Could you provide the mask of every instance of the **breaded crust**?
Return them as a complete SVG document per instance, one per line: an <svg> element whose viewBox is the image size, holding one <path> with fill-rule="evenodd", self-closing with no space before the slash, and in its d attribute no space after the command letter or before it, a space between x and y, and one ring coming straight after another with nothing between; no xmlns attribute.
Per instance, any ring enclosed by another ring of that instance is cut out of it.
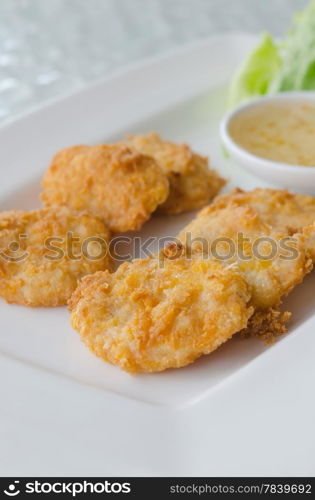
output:
<svg viewBox="0 0 315 500"><path fill-rule="evenodd" d="M185 144L176 144L168 141L162 140L160 136L154 133L150 133L146 135L130 135L127 139L129 144L141 153L152 156L168 178L170 185L170 193L166 201L158 207L158 211L162 213L176 214L187 211L199 209L209 203L225 184L225 180L221 178L215 170L209 168L208 162L207 158L193 152L189 146Z"/></svg>
<svg viewBox="0 0 315 500"><path fill-rule="evenodd" d="M263 310L276 307L281 303L281 298L287 295L304 277L312 268L312 263L308 255L304 237L300 234L291 237L286 233L280 233L264 222L251 207L231 203L223 206L215 203L203 209L193 221L180 232L178 238L189 254L206 254L213 258L219 259L227 265L235 264L251 287L252 291L252 303L254 307Z"/></svg>
<svg viewBox="0 0 315 500"><path fill-rule="evenodd" d="M7 302L30 306L57 306L66 304L69 298L76 287L79 279L88 274L109 268L108 244L111 234L100 219L86 213L74 213L65 208L57 208L28 212L18 211L4 212L0 214L0 294Z"/></svg>
<svg viewBox="0 0 315 500"><path fill-rule="evenodd" d="M247 322L253 311L248 305L250 294L245 280L236 272L217 263L197 259L193 260L183 259L170 260L152 256L151 258L125 263L113 274L102 272L84 278L70 300L69 306L72 313L71 319L73 328L79 332L83 341L97 356L131 373L160 371L170 368L179 368L192 362L201 355L210 353L226 341L236 332L246 327Z"/></svg>
<svg viewBox="0 0 315 500"><path fill-rule="evenodd" d="M241 206L250 206L261 218L265 223L270 225L275 230L292 235L298 232L301 232L304 227L309 225L315 221L315 198L311 196L302 194L294 194L290 193L286 190L280 190L264 188L258 188L251 191L244 191L238 188L229 193L217 196L214 201L215 205L221 208L225 207L230 203Z"/></svg>
<svg viewBox="0 0 315 500"><path fill-rule="evenodd" d="M106 224L112 231L116 232L139 229L159 204L163 203L169 194L169 185L168 180L152 158L141 154L123 144L113 145L77 146L68 148L56 154L42 182L43 190L41 197L46 207L57 206L67 206L74 210L85 210L103 219Z"/></svg>
<svg viewBox="0 0 315 500"><path fill-rule="evenodd" d="M307 251L311 258L314 263L315 261L315 222L307 226L303 229L303 234L305 238L305 243Z"/></svg>
<svg viewBox="0 0 315 500"><path fill-rule="evenodd" d="M249 320L247 327L239 333L241 336L246 337L252 336L257 337L263 340L267 343L273 343L276 337L280 336L287 332L287 325L291 318L291 313L287 311L282 312L277 308L270 308L266 310L256 310Z"/></svg>

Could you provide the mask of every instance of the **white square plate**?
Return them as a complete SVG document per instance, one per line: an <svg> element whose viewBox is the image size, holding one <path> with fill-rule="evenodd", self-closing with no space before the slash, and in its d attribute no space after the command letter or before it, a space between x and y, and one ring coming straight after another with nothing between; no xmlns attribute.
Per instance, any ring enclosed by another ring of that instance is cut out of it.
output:
<svg viewBox="0 0 315 500"><path fill-rule="evenodd" d="M242 340L236 337L209 356L186 368L158 374L133 377L97 359L86 349L69 325L69 315L65 308L51 309L32 309L0 303L0 322L1 438L0 469L3 475L293 475L314 473L314 388L315 322L313 298L314 276L310 276L291 295L284 305L295 313L288 334L270 348L255 339ZM78 143L94 143L121 138L127 133L155 131L171 140L188 142L198 151L211 157L211 164L230 180L228 191L235 185L248 189L263 185L261 181L245 173L223 156L218 135L218 123L225 109L226 86L234 69L256 40L243 34L217 37L130 69L69 97L63 98L0 129L0 160L2 167L0 210L38 208L39 181L53 154L61 148ZM175 217L153 217L136 236L172 236L192 218L193 213Z"/></svg>

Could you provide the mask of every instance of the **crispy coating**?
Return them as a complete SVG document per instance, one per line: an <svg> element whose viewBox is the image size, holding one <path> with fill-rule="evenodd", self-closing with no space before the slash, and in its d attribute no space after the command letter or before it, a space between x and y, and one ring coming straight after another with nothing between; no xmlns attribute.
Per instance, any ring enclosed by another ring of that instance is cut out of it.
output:
<svg viewBox="0 0 315 500"><path fill-rule="evenodd" d="M305 244L308 252L313 262L315 262L315 221L314 223L307 226L303 229L303 234L306 240Z"/></svg>
<svg viewBox="0 0 315 500"><path fill-rule="evenodd" d="M301 231L304 227L309 225L315 221L315 198L311 196L302 194L294 194L290 193L286 190L281 190L262 188L258 188L247 192L238 188L227 194L221 195L215 198L214 203L221 208L225 207L230 203L240 206L250 206L261 218L266 223L276 230L291 235Z"/></svg>
<svg viewBox="0 0 315 500"><path fill-rule="evenodd" d="M146 135L128 136L128 143L138 151L142 153L153 157L163 171L167 176L170 184L170 194L166 201L157 208L160 213L176 214L187 211L199 209L209 203L225 184L225 180L220 177L215 170L209 168L207 158L193 152L189 146L185 144L175 144L171 142L162 140L160 136L154 133L150 133Z"/></svg>
<svg viewBox="0 0 315 500"><path fill-rule="evenodd" d="M291 317L291 313L287 311L282 312L277 308L270 308L266 310L256 310L249 320L247 327L239 333L244 337L254 336L260 338L268 343L273 343L276 337L283 335L287 330L287 325Z"/></svg>
<svg viewBox="0 0 315 500"><path fill-rule="evenodd" d="M29 212L17 211L4 212L0 214L0 294L7 302L30 306L57 306L65 304L75 289L79 279L88 274L108 268L110 263L107 248L111 234L99 218L85 213L74 213L65 208L56 208Z"/></svg>
<svg viewBox="0 0 315 500"><path fill-rule="evenodd" d="M155 372L185 366L204 354L210 353L226 341L236 332L245 327L253 311L248 305L250 294L246 283L240 274L215 262L199 259L190 260L183 258L172 260L152 256L151 258L125 263L113 274L102 272L84 278L72 297L69 304L72 315L72 325L81 335L82 340L99 357L131 373L144 372Z"/></svg>
<svg viewBox="0 0 315 500"><path fill-rule="evenodd" d="M275 308L279 306L282 297L286 296L304 277L313 267L306 250L305 237L299 234L293 236L275 231L259 217L253 209L248 206L229 204L223 208L215 203L214 205L204 208L194 220L182 230L178 237L188 253L193 255L202 253L222 261L229 265L234 263L252 288L252 303L256 309L267 311L270 308Z"/></svg>
<svg viewBox="0 0 315 500"><path fill-rule="evenodd" d="M57 206L67 206L74 210L85 210L103 219L108 227L115 232L139 229L159 204L163 203L169 194L169 183L165 176L152 158L141 154L123 144L113 145L77 146L63 150L56 154L43 180L43 192L41 196L43 202L46 207Z"/></svg>

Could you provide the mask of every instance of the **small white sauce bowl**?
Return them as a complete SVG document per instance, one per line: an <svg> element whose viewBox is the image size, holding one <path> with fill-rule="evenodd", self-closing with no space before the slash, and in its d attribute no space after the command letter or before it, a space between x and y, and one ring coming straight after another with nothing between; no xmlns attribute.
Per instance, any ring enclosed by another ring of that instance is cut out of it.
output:
<svg viewBox="0 0 315 500"><path fill-rule="evenodd" d="M226 150L235 161L246 170L267 182L275 186L295 191L315 195L315 167L308 166L292 165L269 160L255 155L251 153L238 144L231 136L229 130L231 121L237 116L245 111L258 105L261 106L265 103L289 101L308 102L315 104L315 92L311 91L302 91L300 92L285 92L269 96L265 96L251 100L239 106L225 115L220 124L220 131L221 139Z"/></svg>

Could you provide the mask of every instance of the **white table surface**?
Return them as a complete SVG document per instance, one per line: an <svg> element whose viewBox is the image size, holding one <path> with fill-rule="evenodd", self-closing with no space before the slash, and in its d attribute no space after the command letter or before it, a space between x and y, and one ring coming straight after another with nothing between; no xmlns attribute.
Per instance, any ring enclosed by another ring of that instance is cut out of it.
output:
<svg viewBox="0 0 315 500"><path fill-rule="evenodd" d="M0 123L38 105L46 100L71 91L93 80L101 78L133 61L158 54L219 32L244 31L256 33L267 30L279 36L288 28L292 14L306 4L305 0L102 0L0 0Z"/></svg>

